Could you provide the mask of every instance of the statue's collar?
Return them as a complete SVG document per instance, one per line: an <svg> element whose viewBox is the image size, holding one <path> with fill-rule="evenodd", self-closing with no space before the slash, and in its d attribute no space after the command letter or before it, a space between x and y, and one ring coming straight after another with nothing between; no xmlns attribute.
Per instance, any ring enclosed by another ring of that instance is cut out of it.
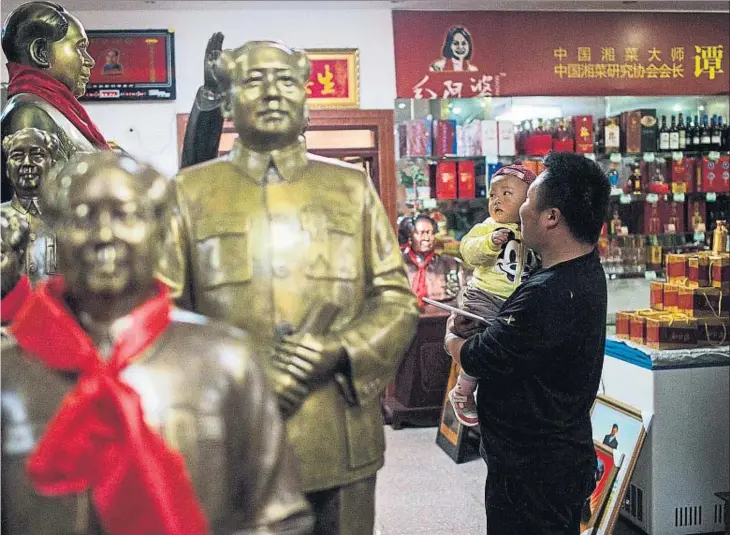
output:
<svg viewBox="0 0 730 535"><path fill-rule="evenodd" d="M11 205L13 208L23 215L27 215L29 213L34 216L40 216L42 213L39 202L38 197L25 198L21 198L16 195L13 195Z"/></svg>
<svg viewBox="0 0 730 535"><path fill-rule="evenodd" d="M303 136L295 143L286 147L263 153L257 152L244 146L238 138L235 142L234 146L229 156L231 161L237 166L241 168L247 176L260 184L264 182L267 171L271 166L275 167L278 174L284 181L289 182L293 181L299 172L303 170L307 165L306 149Z"/></svg>

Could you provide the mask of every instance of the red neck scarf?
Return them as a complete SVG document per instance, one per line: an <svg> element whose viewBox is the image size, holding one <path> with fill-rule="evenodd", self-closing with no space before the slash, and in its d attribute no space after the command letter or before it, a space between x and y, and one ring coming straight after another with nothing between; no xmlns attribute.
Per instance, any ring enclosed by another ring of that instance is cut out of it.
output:
<svg viewBox="0 0 730 535"><path fill-rule="evenodd" d="M96 348L63 303L63 278L54 277L38 285L9 328L21 347L52 369L80 373L76 386L66 397L28 460L27 473L32 485L40 494L49 496L79 493L91 489L93 502L105 530L112 535L202 535L208 533L208 525L185 469L183 458L178 452L168 449L163 439L145 424L139 395L119 378L119 373L156 340L169 325L170 300L166 288L160 282L157 295L133 310L128 316L129 324L115 341L111 356L107 362L101 360Z"/></svg>
<svg viewBox="0 0 730 535"><path fill-rule="evenodd" d="M103 136L78 100L66 86L40 69L29 65L8 62L7 67L9 74L8 98L20 93L29 93L41 98L56 108L95 146L103 150L111 150Z"/></svg>
<svg viewBox="0 0 730 535"><path fill-rule="evenodd" d="M419 302L419 306L423 309L424 305L423 297L428 297L427 276L426 270L435 255L434 252L429 253L421 263L412 248L408 248L408 254L410 259L418 267L418 271L412 282L412 289L417 297Z"/></svg>
<svg viewBox="0 0 730 535"><path fill-rule="evenodd" d="M30 281L27 275L23 275L12 289L0 302L0 321L4 324L11 322L20 309L31 292L31 286Z"/></svg>

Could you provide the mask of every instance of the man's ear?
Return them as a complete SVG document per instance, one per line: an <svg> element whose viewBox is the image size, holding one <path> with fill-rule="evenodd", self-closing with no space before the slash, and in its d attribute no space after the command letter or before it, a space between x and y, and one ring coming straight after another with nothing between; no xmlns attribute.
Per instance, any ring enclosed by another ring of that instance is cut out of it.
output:
<svg viewBox="0 0 730 535"><path fill-rule="evenodd" d="M559 223L561 219L562 215L558 208L551 208L546 210L544 215L546 223L546 227L549 229L555 228Z"/></svg>
<svg viewBox="0 0 730 535"><path fill-rule="evenodd" d="M50 63L48 45L47 39L43 38L36 38L31 42L29 51L31 59L38 68L50 68Z"/></svg>

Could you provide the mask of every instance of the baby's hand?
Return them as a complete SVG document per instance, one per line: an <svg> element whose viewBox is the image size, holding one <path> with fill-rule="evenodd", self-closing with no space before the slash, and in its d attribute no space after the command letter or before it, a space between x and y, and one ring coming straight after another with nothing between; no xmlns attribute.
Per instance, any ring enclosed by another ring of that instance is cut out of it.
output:
<svg viewBox="0 0 730 535"><path fill-rule="evenodd" d="M501 246L509 240L510 230L508 229L498 229L491 234L491 238L492 242L495 246Z"/></svg>

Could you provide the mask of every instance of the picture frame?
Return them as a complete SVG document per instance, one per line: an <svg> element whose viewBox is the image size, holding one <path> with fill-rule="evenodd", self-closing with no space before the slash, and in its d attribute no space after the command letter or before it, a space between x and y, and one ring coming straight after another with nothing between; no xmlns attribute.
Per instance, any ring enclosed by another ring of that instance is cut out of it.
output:
<svg viewBox="0 0 730 535"><path fill-rule="evenodd" d="M141 30L88 30L89 44L88 51L95 62L85 94L78 100L87 101L146 101L175 100L176 94L174 44L174 32L166 29L145 29Z"/></svg>
<svg viewBox="0 0 730 535"><path fill-rule="evenodd" d="M582 515L580 527L580 533L592 533L594 528L598 523L605 508L606 502L612 488L614 481L623 461L623 454L619 455L617 459L614 455L614 450L601 442L593 440L598 463L596 474L596 487L586 502Z"/></svg>
<svg viewBox="0 0 730 535"><path fill-rule="evenodd" d="M331 49L306 49L305 51L311 63L310 79L307 85L308 98L307 102L310 109L353 108L360 108L360 77L359 50L347 48L335 48Z"/></svg>
<svg viewBox="0 0 730 535"><path fill-rule="evenodd" d="M455 387L460 371L460 366L455 362L452 361L448 380L442 405L441 414L439 422L436 443L456 464L460 464L471 458L470 452L473 434L479 435L479 426L470 428L460 423L456 417L455 412L448 397L448 393ZM478 450L478 441L475 442Z"/></svg>
<svg viewBox="0 0 730 535"><path fill-rule="evenodd" d="M608 396L598 394L591 410L591 419L594 444L612 450L614 459L621 464L604 499L604 507L591 531L581 531L582 535L600 535L612 533L621 508L642 447L646 438L646 430L643 418L640 410ZM614 433L613 425L618 426Z"/></svg>

